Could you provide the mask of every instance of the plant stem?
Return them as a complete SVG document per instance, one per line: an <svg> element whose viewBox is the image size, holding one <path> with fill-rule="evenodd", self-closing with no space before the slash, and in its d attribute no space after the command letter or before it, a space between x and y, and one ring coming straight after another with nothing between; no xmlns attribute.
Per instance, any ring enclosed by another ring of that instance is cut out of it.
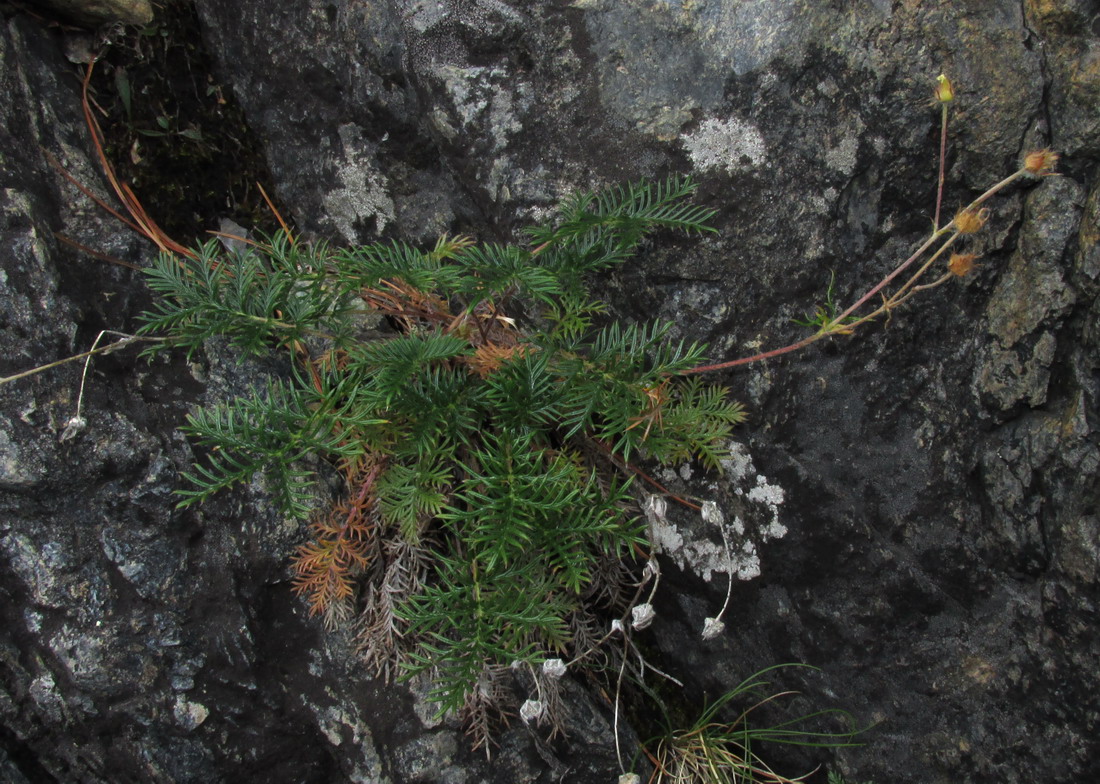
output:
<svg viewBox="0 0 1100 784"><path fill-rule="evenodd" d="M953 232L937 251L903 287L898 294L903 294L909 289L923 290L919 287L914 289L914 285L936 259L953 244L960 234L953 220L942 227L936 228L920 247L850 306L815 333L796 342L780 348L725 362L699 366L682 371L681 375L709 372L727 369L775 357L801 349L825 337L851 330L908 299L908 295L900 298L896 295L871 314L853 323L843 323L847 318L915 263L944 235ZM1002 190L1028 173L1027 168L1021 168L989 188L959 212L971 212ZM937 224L940 209L937 203Z"/></svg>
<svg viewBox="0 0 1100 784"><path fill-rule="evenodd" d="M936 230L914 253L853 304L832 321L835 323L842 321L880 291L914 263L945 233L949 230L950 225L941 229Z"/></svg>
<svg viewBox="0 0 1100 784"><path fill-rule="evenodd" d="M75 355L5 377L0 378L0 385L39 373L70 362L77 361L96 355L109 353L124 348L134 341L145 341L162 342L166 338L127 335L116 342Z"/></svg>
<svg viewBox="0 0 1100 784"><path fill-rule="evenodd" d="M710 365L700 366L681 371L682 375L707 372L730 368L770 358L794 351L805 347L825 336L825 333L819 332L793 344L776 349L731 361Z"/></svg>
<svg viewBox="0 0 1100 784"><path fill-rule="evenodd" d="M991 187L966 207L964 211L969 211L979 206L1001 190L1017 180L1029 174L1027 168L1021 168Z"/></svg>
<svg viewBox="0 0 1100 784"><path fill-rule="evenodd" d="M610 461L625 472L629 471L635 475L639 476L654 487L662 494L683 505L696 511L701 511L701 506L691 502L673 493L645 472L628 461L623 460L614 454L611 448L599 438L592 438L591 443L601 450Z"/></svg>
<svg viewBox="0 0 1100 784"><path fill-rule="evenodd" d="M942 106L941 138L940 143L938 185L934 221L933 225L935 230L939 230L941 210L945 181L945 167L947 132L948 122L948 103L944 102Z"/></svg>
<svg viewBox="0 0 1100 784"><path fill-rule="evenodd" d="M903 286L890 297L889 302L891 308L908 299L916 290L922 290L923 287L915 286L932 265L951 247L960 235L957 231L952 234L920 268L910 278Z"/></svg>
<svg viewBox="0 0 1100 784"><path fill-rule="evenodd" d="M233 314L255 322L282 329L291 330L300 329L296 325L278 320L246 313L239 311L229 311ZM301 333L309 336L332 340L337 340L336 336L317 330L306 328L301 328Z"/></svg>
<svg viewBox="0 0 1100 784"><path fill-rule="evenodd" d="M92 354L90 352L84 363L78 395L75 415L72 420L81 420L82 404L87 375L92 358ZM101 330L92 345L91 352L96 350L100 341L109 330ZM128 334L122 339L129 339ZM123 341L116 341L116 345L121 342Z"/></svg>
<svg viewBox="0 0 1100 784"><path fill-rule="evenodd" d="M619 711L622 680L626 664L627 650L628 642L624 633L622 660L616 682L614 704L613 731L615 743L615 749L618 763L621 772L625 773L625 769L622 758L619 735Z"/></svg>

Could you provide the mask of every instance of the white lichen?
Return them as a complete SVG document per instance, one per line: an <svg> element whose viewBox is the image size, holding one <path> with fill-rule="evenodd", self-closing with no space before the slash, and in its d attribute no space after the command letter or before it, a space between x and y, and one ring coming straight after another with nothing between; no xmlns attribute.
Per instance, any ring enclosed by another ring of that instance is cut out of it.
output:
<svg viewBox="0 0 1100 784"><path fill-rule="evenodd" d="M681 141L691 158L696 169L705 170L722 169L731 174L760 167L766 162L767 152L764 138L754 126L735 118L725 120L711 119L702 122L694 134L683 136Z"/></svg>
<svg viewBox="0 0 1100 784"><path fill-rule="evenodd" d="M339 186L328 192L323 199L327 213L346 242L358 242L359 238L356 222L374 218L376 232L381 233L387 224L395 219L395 204L387 192L385 179L377 167L372 150L366 148L360 140L361 130L356 124L344 124L338 130L343 149L338 161L337 175Z"/></svg>
<svg viewBox="0 0 1100 784"><path fill-rule="evenodd" d="M831 168L840 172L846 176L851 176L856 168L858 144L858 136L852 135L843 137L837 145L827 150L825 154L825 163Z"/></svg>
<svg viewBox="0 0 1100 784"><path fill-rule="evenodd" d="M655 549L667 555L682 569L691 571L708 583L715 573L730 575L733 579L744 581L758 577L762 569L758 546L768 540L785 536L787 529L780 520L780 508L786 496L781 486L771 483L766 476L757 472L750 456L742 443L730 442L728 458L721 462L726 491L743 500L745 514L731 514L713 499L705 500L699 512L704 525L684 530L663 514L659 517L648 514L651 537ZM714 528L723 540L715 541Z"/></svg>

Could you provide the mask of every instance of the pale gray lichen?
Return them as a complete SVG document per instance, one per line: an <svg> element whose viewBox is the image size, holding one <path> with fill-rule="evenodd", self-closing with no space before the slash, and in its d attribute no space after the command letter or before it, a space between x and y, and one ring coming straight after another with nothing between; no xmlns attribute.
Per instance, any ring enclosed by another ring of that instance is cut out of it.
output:
<svg viewBox="0 0 1100 784"><path fill-rule="evenodd" d="M67 718L68 707L57 689L55 681L51 673L43 672L32 681L28 689L28 694L37 708L51 720L60 724Z"/></svg>
<svg viewBox="0 0 1100 784"><path fill-rule="evenodd" d="M34 473L30 472L16 441L8 434L8 421L0 416L0 488L9 490L22 488L33 485L35 481Z"/></svg>
<svg viewBox="0 0 1100 784"><path fill-rule="evenodd" d="M412 30L421 35L438 26L452 17L452 5L441 0L415 0L406 4L404 16L406 22Z"/></svg>
<svg viewBox="0 0 1100 784"><path fill-rule="evenodd" d="M858 137L854 135L845 135L839 143L826 151L825 156L825 162L831 168L840 172L846 176L851 176L856 168L858 145Z"/></svg>
<svg viewBox="0 0 1100 784"><path fill-rule="evenodd" d="M68 597L65 591L66 573L72 567L67 550L56 541L35 542L22 533L13 532L0 539L0 550L5 556L10 570L18 576L35 605L45 607L62 607Z"/></svg>
<svg viewBox="0 0 1100 784"><path fill-rule="evenodd" d="M693 111L698 108L696 102L686 101L676 106L665 105L651 108L648 116L636 122L636 128L641 132L650 134L663 141L670 141L676 139L681 128L692 119Z"/></svg>
<svg viewBox="0 0 1100 784"><path fill-rule="evenodd" d="M343 150L338 159L337 175L340 185L324 195L324 203L328 214L345 241L356 242L360 239L355 225L357 221L374 218L376 232L381 233L387 224L395 219L394 202L387 192L385 178L378 169L372 150L365 148L361 139L361 129L356 124L344 124L339 127L338 132Z"/></svg>
<svg viewBox="0 0 1100 784"><path fill-rule="evenodd" d="M523 82L513 85L507 83L508 74L504 69L473 66L462 67L444 63L432 69L448 97L450 105L450 115L447 119L447 125L451 127L457 126L466 131L477 130L493 139L497 152L505 147L510 136L522 130L522 124L515 115L532 101L532 90ZM474 125L484 121L485 129L473 129Z"/></svg>
<svg viewBox="0 0 1100 784"><path fill-rule="evenodd" d="M758 168L766 162L767 150L764 138L756 127L737 118L730 118L726 120L710 119L702 122L695 133L682 137L681 141L692 160L695 168L704 170L723 169L730 174L743 170Z"/></svg>
<svg viewBox="0 0 1100 784"><path fill-rule="evenodd" d="M388 783L392 780L383 773L383 766L373 736L367 723L354 711L335 705L323 705L307 700L306 705L313 713L318 729L333 747L341 747L346 741L350 750L348 758L350 769L345 773L349 782L376 782L380 784Z"/></svg>
<svg viewBox="0 0 1100 784"><path fill-rule="evenodd" d="M689 529L678 525L663 515L648 514L651 539L655 549L669 556L681 569L690 570L707 582L711 581L715 573L728 574L734 579L745 581L759 576L762 568L757 544L786 535L788 529L780 522L779 511L785 497L784 490L756 471L750 455L742 444L733 441L730 445L730 456L722 462L724 481L736 496L744 500L746 517L721 510L715 501L705 502L701 519L708 525ZM708 528L721 526L722 541L716 542Z"/></svg>
<svg viewBox="0 0 1100 784"><path fill-rule="evenodd" d="M489 69L474 66L466 67L445 64L435 68L435 74L450 98L454 113L463 128L475 122L488 106L489 100L485 93L483 80Z"/></svg>

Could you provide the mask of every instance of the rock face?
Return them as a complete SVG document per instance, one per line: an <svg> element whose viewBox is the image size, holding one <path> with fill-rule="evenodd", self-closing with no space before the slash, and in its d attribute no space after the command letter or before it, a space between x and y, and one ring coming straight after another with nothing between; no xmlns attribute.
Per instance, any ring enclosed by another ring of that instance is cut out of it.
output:
<svg viewBox="0 0 1100 784"><path fill-rule="evenodd" d="M456 722L439 723L424 702L427 683L410 690L373 679L358 665L351 636L322 635L289 591L288 561L303 533L272 512L261 484L197 514L174 509L173 489L194 455L176 430L189 407L208 397L241 392L263 367L237 367L236 358L212 346L200 369L179 359L138 362L135 349L95 360L82 399L83 429L65 428L78 411L82 362L0 386L0 553L3 557L0 647L0 780L16 782L189 782L197 781L386 782L558 781L567 774L579 781L604 781L616 758L609 714L575 686L570 723L579 743L561 757L521 727L504 733L492 762L471 750ZM136 273L88 258L57 241L54 232L125 261L140 262L150 249L70 186L51 168L39 147L52 152L74 177L105 194L81 115L79 85L58 37L22 15L6 20L0 36L0 84L2 90L0 224L5 251L0 287L6 346L3 375L88 349L102 328L133 328L136 314L149 304Z"/></svg>
<svg viewBox="0 0 1100 784"><path fill-rule="evenodd" d="M782 345L805 333L791 322L823 300L832 271L838 301L849 303L926 236L934 206L939 114L926 103L941 71L958 84L944 200L948 214L1017 167L1025 150L1049 145L1063 153L1062 176L1013 188L994 201L990 224L970 245L983 255L974 274L916 299L877 328L724 376L753 414L722 477L688 466L663 478L673 490L715 501L722 521L672 511L660 537L666 574L647 642L695 697L718 695L763 666L801 660L822 671L779 676L809 710L836 704L876 728L828 762L852 781L937 782L1091 781L1100 770L1100 617L1100 519L1097 515L1100 239L1100 41L1094 7L1080 0L940 4L875 0L842 6L794 0L670 2L583 0L571 4L373 0L352 3L196 0L209 47L265 148L281 198L307 232L343 243L394 235L420 242L454 230L504 240L571 190L682 171L694 174L723 234L703 241L661 240L602 284L621 316L674 319L681 335L709 342L716 361ZM607 713L578 687L573 745L551 749L514 727L491 762L467 750L457 727L422 721L415 690L383 685L356 667L348 639L322 634L287 588L286 558L302 536L266 507L261 483L195 513L174 511L170 494L191 453L174 429L189 405L247 383L248 373L213 346L199 373L178 358L146 365L123 353L95 362L83 400L87 429L59 442L80 390L80 363L0 387L0 550L5 562L0 640L0 772L29 781L612 781L619 772ZM90 261L57 244L54 230L133 262L148 252L64 185L38 152L48 148L83 182L97 181L80 122L79 96L57 34L18 14L6 20L0 45L3 272L0 288L9 373L88 348L100 329L130 329L145 296L131 271ZM721 604L734 579L726 632L705 642L699 632Z"/></svg>
<svg viewBox="0 0 1100 784"><path fill-rule="evenodd" d="M59 15L68 21L94 28L102 24L117 23L135 25L146 25L153 21L153 9L147 0L38 0L38 4Z"/></svg>

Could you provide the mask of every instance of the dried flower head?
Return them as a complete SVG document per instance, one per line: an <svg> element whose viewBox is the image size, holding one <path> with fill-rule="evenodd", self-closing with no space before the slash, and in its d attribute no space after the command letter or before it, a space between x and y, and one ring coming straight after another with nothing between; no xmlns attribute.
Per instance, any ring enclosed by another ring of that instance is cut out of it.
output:
<svg viewBox="0 0 1100 784"><path fill-rule="evenodd" d="M725 623L718 618L707 617L705 618L703 630L701 635L704 640L710 640L715 638L721 634L725 629Z"/></svg>
<svg viewBox="0 0 1100 784"><path fill-rule="evenodd" d="M959 277L967 276L975 267L975 261L979 258L978 254L968 253L953 253L948 262L948 267L951 273Z"/></svg>
<svg viewBox="0 0 1100 784"><path fill-rule="evenodd" d="M526 723L539 719L545 711L545 706L541 701L528 699L523 704L520 709L520 718Z"/></svg>
<svg viewBox="0 0 1100 784"><path fill-rule="evenodd" d="M964 209L959 211L956 215L953 222L956 229L962 234L972 234L977 232L983 227L989 216L989 210L986 208L976 210L972 209Z"/></svg>
<svg viewBox="0 0 1100 784"><path fill-rule="evenodd" d="M1037 176L1046 176L1054 174L1054 169L1060 156L1055 152L1046 147L1046 149L1036 150L1029 153L1025 156L1024 163L1024 168L1031 174Z"/></svg>
<svg viewBox="0 0 1100 784"><path fill-rule="evenodd" d="M624 627L622 621L619 619L614 619L611 623L611 629L610 633L613 635L620 635L624 633Z"/></svg>
<svg viewBox="0 0 1100 784"><path fill-rule="evenodd" d="M631 609L632 619L632 627L637 630L641 630L646 628L651 625L656 615L655 611L652 605L647 602L635 606Z"/></svg>
<svg viewBox="0 0 1100 784"><path fill-rule="evenodd" d="M544 675L550 679L557 680L564 676L567 670L567 665L559 658L552 658L544 661L541 668Z"/></svg>
<svg viewBox="0 0 1100 784"><path fill-rule="evenodd" d="M936 102L942 104L950 103L954 99L955 95L954 88L951 82L944 74L940 74L937 78L937 83L934 92Z"/></svg>
<svg viewBox="0 0 1100 784"><path fill-rule="evenodd" d="M715 501L711 500L707 500L702 504L701 511L702 519L706 522L718 525L724 523L724 516L722 512Z"/></svg>
<svg viewBox="0 0 1100 784"><path fill-rule="evenodd" d="M647 495L643 505L643 511L650 525L654 525L658 523L664 523L667 510L667 501L661 495Z"/></svg>
<svg viewBox="0 0 1100 784"><path fill-rule="evenodd" d="M617 781L617 784L641 784L641 779L639 775L635 773L625 773L620 775Z"/></svg>
<svg viewBox="0 0 1100 784"><path fill-rule="evenodd" d="M77 415L72 417L66 422L65 427L58 439L63 442L70 440L86 428L87 424L87 419L81 416Z"/></svg>

